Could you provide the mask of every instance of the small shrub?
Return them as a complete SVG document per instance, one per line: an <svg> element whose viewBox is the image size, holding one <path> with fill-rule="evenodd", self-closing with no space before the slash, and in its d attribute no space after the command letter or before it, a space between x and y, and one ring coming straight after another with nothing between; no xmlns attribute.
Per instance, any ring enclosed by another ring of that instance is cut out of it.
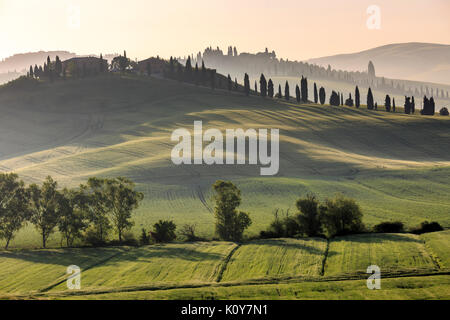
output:
<svg viewBox="0 0 450 320"><path fill-rule="evenodd" d="M347 198L343 195L339 194L332 199L327 199L324 205L320 206L321 218L324 227L327 232L328 237L338 236L352 234L361 233L366 230L362 221L363 214L354 199Z"/></svg>
<svg viewBox="0 0 450 320"><path fill-rule="evenodd" d="M160 220L160 221L154 224L154 228L152 233L151 231L151 236L154 241L158 243L169 242L170 242L176 239L176 235L175 232L176 228L176 224L172 221L166 220Z"/></svg>
<svg viewBox="0 0 450 320"><path fill-rule="evenodd" d="M149 245L151 239L148 233L145 228L142 228L141 233L139 240L139 243L142 245Z"/></svg>
<svg viewBox="0 0 450 320"><path fill-rule="evenodd" d="M284 217L280 217L278 213L280 209L277 209L274 214L274 219L267 230L260 232L260 238L265 239L278 238L289 237L287 238L294 237L301 232L300 226L298 220L298 216L289 216L289 210L287 210Z"/></svg>
<svg viewBox="0 0 450 320"><path fill-rule="evenodd" d="M449 116L449 112L448 108L444 107L442 108L441 108L439 113L440 113L441 116Z"/></svg>
<svg viewBox="0 0 450 320"><path fill-rule="evenodd" d="M188 242L202 241L205 240L201 238L196 235L196 225L194 224L185 224L180 231L180 235L184 237Z"/></svg>
<svg viewBox="0 0 450 320"><path fill-rule="evenodd" d="M404 225L402 222L396 221L394 222L383 222L378 224L373 227L373 231L376 233L399 233L404 232Z"/></svg>
<svg viewBox="0 0 450 320"><path fill-rule="evenodd" d="M437 222L431 222L425 221L421 223L419 227L412 229L411 232L415 234L421 234L433 232L443 231L445 229Z"/></svg>
<svg viewBox="0 0 450 320"><path fill-rule="evenodd" d="M260 234L260 238L263 239L273 239L283 237L276 233L270 230L266 230L268 231L261 231Z"/></svg>

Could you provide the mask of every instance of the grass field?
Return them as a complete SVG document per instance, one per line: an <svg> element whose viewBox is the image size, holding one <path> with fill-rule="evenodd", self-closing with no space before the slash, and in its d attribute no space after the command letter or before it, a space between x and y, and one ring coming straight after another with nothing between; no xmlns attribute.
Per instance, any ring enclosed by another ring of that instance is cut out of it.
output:
<svg viewBox="0 0 450 320"><path fill-rule="evenodd" d="M97 268L91 269L83 273L83 287L89 288L131 286L143 285L155 283L175 283L179 285L184 282L195 283L214 282L218 277L225 259L237 244L212 242L210 243L178 244L170 244L158 246L149 246L131 250L109 260ZM65 290L67 288L65 283L53 290L57 291Z"/></svg>
<svg viewBox="0 0 450 320"><path fill-rule="evenodd" d="M450 295L450 283L449 270L433 261L445 261L448 257L448 241L443 240L448 236L448 231L421 236L406 234L378 234L341 237L331 241L327 251L327 241L322 239L281 239L254 241L239 245L227 242L178 243L137 247L93 249L19 250L9 252L0 252L0 299L20 298L95 299L324 299L448 299ZM381 268L382 290L371 291L366 288L367 267L375 263ZM66 283L66 267L73 264L81 266L81 290L68 290ZM431 252L431 245L436 245L441 249ZM427 238L427 245L423 242L422 237ZM439 240L447 246L441 247Z"/></svg>
<svg viewBox="0 0 450 320"><path fill-rule="evenodd" d="M330 300L414 300L440 299L445 300L450 299L450 276L430 276L428 277L394 278L383 280L381 290L371 290L367 289L365 280L358 280L323 282L310 282L287 284L249 285L223 287L178 289L135 292L113 293L75 296L50 296L49 299L97 299L101 300L106 299L134 300L138 299L153 300L230 300L288 300L297 299L306 300L310 299L317 300L325 299Z"/></svg>
<svg viewBox="0 0 450 320"><path fill-rule="evenodd" d="M64 249L42 250L31 250L8 252L0 251L0 293L19 293L42 290L53 284L65 279L67 267L71 265L78 265L83 271L127 250L122 248L105 248L95 249L85 248L83 249Z"/></svg>
<svg viewBox="0 0 450 320"><path fill-rule="evenodd" d="M148 228L160 218L173 219L178 226L187 223L195 223L201 236L212 237L214 217L211 211L211 185L218 179L233 180L242 191L243 200L241 209L250 212L253 223L247 235L254 235L268 226L276 209L295 211L295 200L309 192L315 192L322 200L338 192L354 197L364 212L364 222L369 225L386 220L402 220L409 228L425 220L435 220L450 228L450 184L450 140L450 117L424 117L417 115L389 114L383 111L373 112L363 109L298 104L219 91L153 78L111 76L106 78L91 78L41 85L29 91L0 89L0 171L15 171L27 182L40 182L49 174L60 182L60 186L75 186L92 176L125 176L134 180L146 197L134 217L136 235L142 227ZM182 127L192 129L194 120L202 120L205 128L280 128L280 173L274 177L260 177L257 166L174 166L169 157L174 144L169 138L173 130ZM39 237L31 225L22 230L11 244L12 247L39 247ZM59 246L60 238L56 232L50 239L50 246Z"/></svg>
<svg viewBox="0 0 450 320"><path fill-rule="evenodd" d="M325 267L325 275L332 275L358 273L365 274L368 266L376 265L381 269L381 273L398 272L432 271L438 269L429 252L426 250L424 242L419 236L408 234L371 234L369 235L359 235L344 237L338 237L330 242L328 254Z"/></svg>
<svg viewBox="0 0 450 320"><path fill-rule="evenodd" d="M312 276L320 276L321 270L326 248L326 240L320 239L308 239L304 240L288 239L278 239L274 240L265 240L257 241L245 244L239 247L233 255L223 275L222 281L235 281L239 280L288 276L297 276L301 275Z"/></svg>
<svg viewBox="0 0 450 320"><path fill-rule="evenodd" d="M446 269L450 268L450 230L445 230L447 231L433 233L425 234L421 236L430 252L432 252L432 255L435 256L441 268L446 268Z"/></svg>

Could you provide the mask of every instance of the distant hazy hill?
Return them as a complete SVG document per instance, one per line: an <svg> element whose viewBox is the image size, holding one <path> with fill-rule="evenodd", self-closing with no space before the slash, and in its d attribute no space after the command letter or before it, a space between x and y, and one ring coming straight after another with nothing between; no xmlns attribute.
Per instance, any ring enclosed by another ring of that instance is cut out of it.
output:
<svg viewBox="0 0 450 320"><path fill-rule="evenodd" d="M421 81L450 84L450 45L422 43L405 43L401 44L392 44L352 54L344 54L313 59L309 60L309 62L325 66L329 64L334 68L345 70L367 70L368 62L373 60L376 70L377 76L383 76L391 78Z"/></svg>
<svg viewBox="0 0 450 320"><path fill-rule="evenodd" d="M29 69L30 65L36 65L40 66L44 64L49 55L52 61L58 56L63 61L74 57L87 56L96 56L94 55L79 55L66 51L40 51L38 52L33 52L16 54L10 57L4 59L0 61L0 85L14 79L19 77L20 75L24 75ZM119 54L104 54L103 58L110 61Z"/></svg>
<svg viewBox="0 0 450 320"><path fill-rule="evenodd" d="M57 55L62 60L70 59L76 56L76 54L71 52L63 51L38 51L40 52L35 52L16 54L1 61L0 62L0 73L4 73L14 71L19 71L28 70L30 65L43 65L49 55L53 61Z"/></svg>

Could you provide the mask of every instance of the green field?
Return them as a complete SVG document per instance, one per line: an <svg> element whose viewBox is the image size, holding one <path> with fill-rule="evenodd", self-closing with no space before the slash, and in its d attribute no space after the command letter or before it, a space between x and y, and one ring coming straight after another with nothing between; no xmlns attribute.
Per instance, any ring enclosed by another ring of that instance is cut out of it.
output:
<svg viewBox="0 0 450 320"><path fill-rule="evenodd" d="M101 248L97 249L86 248L82 249L61 249L39 250L28 250L8 252L0 251L0 293L20 293L43 290L56 283L65 279L67 267L71 265L76 265L85 270L97 265L126 250L125 248Z"/></svg>
<svg viewBox="0 0 450 320"><path fill-rule="evenodd" d="M421 236L425 242L427 247L432 254L436 259L441 268L450 268L450 230L445 231L433 233L425 234Z"/></svg>
<svg viewBox="0 0 450 320"><path fill-rule="evenodd" d="M359 235L335 238L330 241L328 256L325 267L325 275L332 275L356 273L365 274L368 266L376 265L381 268L381 273L398 272L420 272L418 271L429 272L434 271L439 269L428 251L426 250L424 242L419 236L407 234L371 234L369 235Z"/></svg>
<svg viewBox="0 0 450 320"><path fill-rule="evenodd" d="M45 299L264 299L447 299L450 295L450 270L434 261L445 261L448 257L448 230L421 237L409 234L377 234L340 237L327 243L324 239L281 239L254 241L239 245L227 242L178 243L137 247L86 249L30 250L17 250L10 252L0 252L0 299L22 298ZM67 290L65 268L73 264L81 266L81 290ZM381 268L382 290L367 290L365 279L369 276L366 272L367 266L376 264ZM440 250L430 251L434 243ZM427 238L426 244L422 238Z"/></svg>
<svg viewBox="0 0 450 320"><path fill-rule="evenodd" d="M323 282L310 282L287 284L248 285L225 287L183 289L176 289L156 291L133 292L72 296L50 296L49 299L97 299L102 300L107 299L134 300L138 299L155 300L231 300L235 299L242 300L291 300L295 299L308 300L395 300L405 300L450 299L450 276L430 276L428 277L396 278L383 280L381 290L367 290L366 280L358 280Z"/></svg>
<svg viewBox="0 0 450 320"><path fill-rule="evenodd" d="M171 244L156 246L151 246L143 247L131 250L109 260L97 268L91 269L83 273L83 287L89 288L108 287L119 287L149 285L157 283L174 283L179 285L184 282L193 283L215 282L218 277L225 259L237 244L212 242L210 243L178 244ZM66 283L54 289L56 291L66 290Z"/></svg>
<svg viewBox="0 0 450 320"><path fill-rule="evenodd" d="M262 240L244 244L237 249L230 260L222 278L223 281L235 281L249 279L304 275L307 276L320 276L321 270L326 248L326 240L320 239L307 239L303 240L289 239L276 239L274 240Z"/></svg>
<svg viewBox="0 0 450 320"><path fill-rule="evenodd" d="M268 226L276 209L295 211L295 199L313 191L322 200L338 192L354 197L363 210L365 223L369 226L384 220L401 220L410 228L425 220L435 220L450 228L450 184L450 118L386 113L352 108L297 104L204 88L161 79L132 76L111 76L103 78L90 78L42 84L30 90L0 88L0 171L15 171L27 182L39 182L50 174L63 186L75 186L92 176L125 176L135 181L139 190L144 192L145 199L135 214L133 230L137 235L142 227L148 228L160 218L171 218L179 226L185 223L195 223L201 236L212 238L214 217L211 211L211 185L218 179L233 180L242 191L242 210L250 212L253 223L247 234L255 235ZM258 166L174 166L170 159L170 153L175 143L170 141L172 130L183 127L192 129L194 120L202 120L204 128L280 128L280 173L274 177L260 177ZM17 235L10 247L38 247L40 243L38 235L32 226L27 226ZM57 232L51 237L49 245L59 247L60 237Z"/></svg>

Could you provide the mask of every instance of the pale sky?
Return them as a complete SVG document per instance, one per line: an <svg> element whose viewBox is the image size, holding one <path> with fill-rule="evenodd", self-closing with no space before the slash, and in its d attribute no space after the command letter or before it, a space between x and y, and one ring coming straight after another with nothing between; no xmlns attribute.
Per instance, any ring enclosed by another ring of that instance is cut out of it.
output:
<svg viewBox="0 0 450 320"><path fill-rule="evenodd" d="M201 51L207 46L220 46L225 52L228 45L236 45L239 52L251 52L262 51L266 47L277 52L278 57L301 60L341 53L355 52L390 43L409 42L425 42L450 44L450 0L253 0L108 0L0 0L0 59L16 53L44 50L65 50L82 54L92 54L121 52L126 49L129 57L140 59L158 55L165 57L180 56ZM367 24L368 17L367 8L372 5L380 7L381 29L368 29Z"/></svg>

